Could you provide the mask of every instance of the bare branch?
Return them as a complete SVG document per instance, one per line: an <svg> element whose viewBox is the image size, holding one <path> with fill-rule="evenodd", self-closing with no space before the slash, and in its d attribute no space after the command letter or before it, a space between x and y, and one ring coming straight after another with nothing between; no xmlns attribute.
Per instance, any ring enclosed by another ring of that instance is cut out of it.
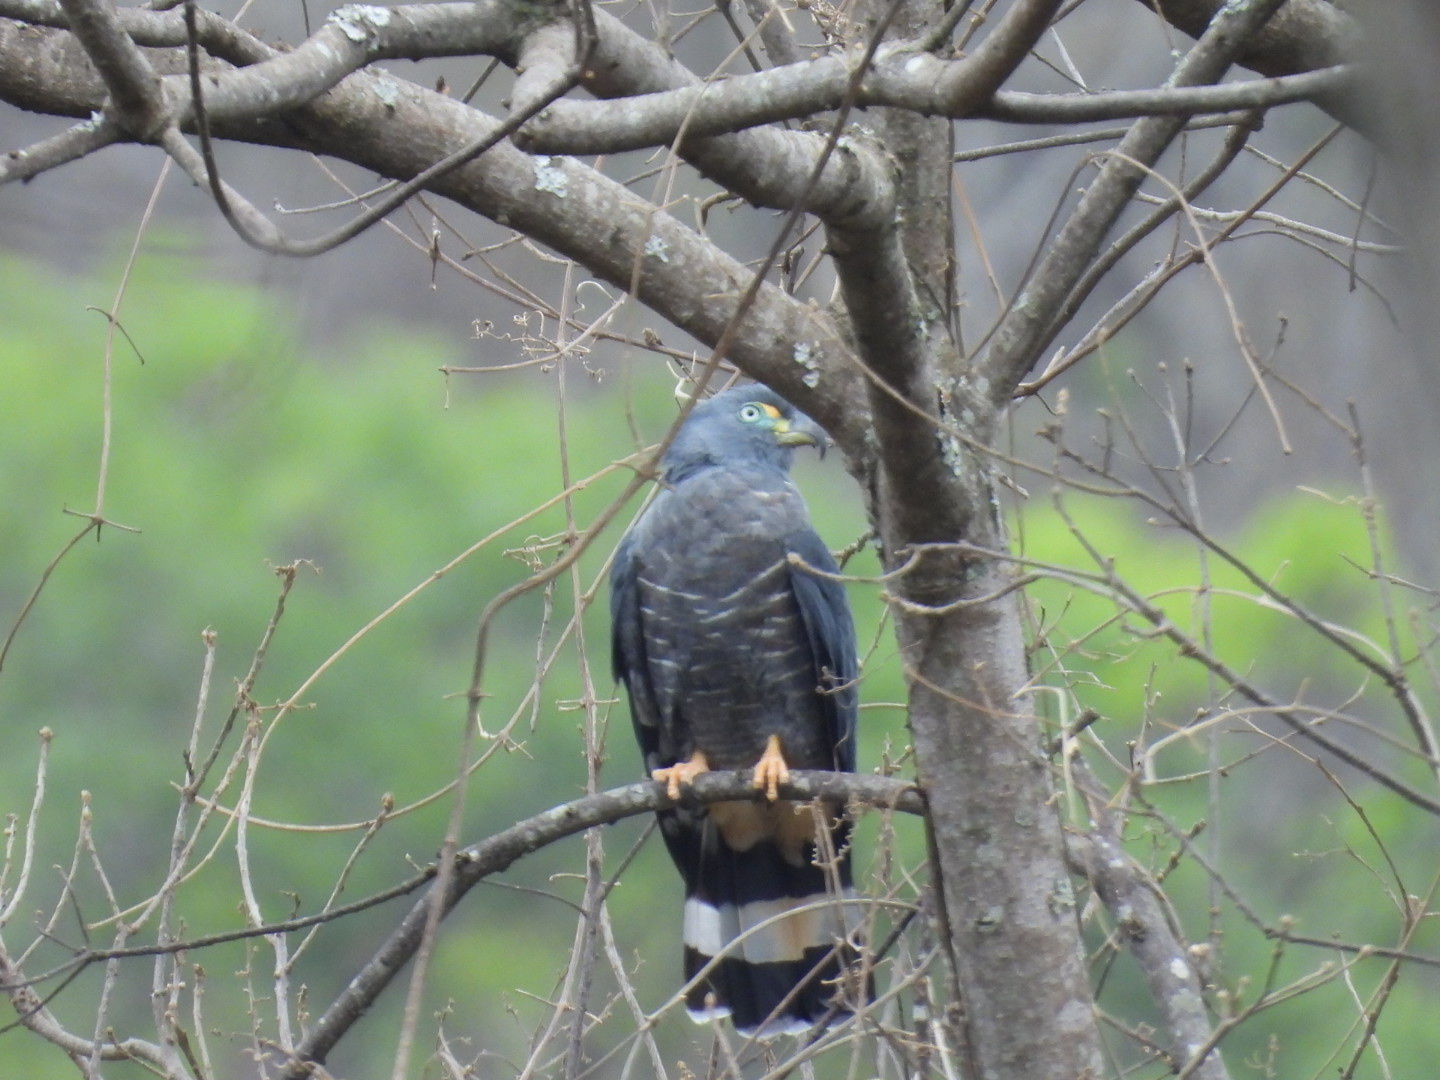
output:
<svg viewBox="0 0 1440 1080"><path fill-rule="evenodd" d="M678 151L704 174L756 205L809 212L831 221L852 223L857 227L870 227L881 221L888 211L886 170L882 161L864 147L848 145L832 156L824 149L826 141L812 133L753 129L732 134L682 141ZM604 10L595 12L599 38L591 70L587 72L585 87L600 98L628 97L701 84L699 78L667 54L658 44L643 38Z"/></svg>
<svg viewBox="0 0 1440 1080"><path fill-rule="evenodd" d="M490 875L504 870L524 855L592 827L670 806L663 784L647 781L577 799L520 823L478 844L458 850L446 893L437 901L428 895L417 901L387 941L349 982L345 990L315 1022L309 1034L296 1045L295 1056L281 1074L282 1080L306 1080L314 1063L322 1063L341 1037L353 1026L420 947L433 909L447 915L470 889ZM920 812L920 795L911 783L890 778L794 771L788 784L781 785L780 798L802 801L824 799L844 803L855 801L887 806L909 812ZM693 800L700 803L759 798L749 771L708 773L682 793L682 802Z"/></svg>
<svg viewBox="0 0 1440 1080"><path fill-rule="evenodd" d="M124 31L111 5L104 0L60 0L72 31L83 46L108 88L113 106L112 119L138 140L148 140L157 136L171 121L159 78L138 47Z"/></svg>
<svg viewBox="0 0 1440 1080"><path fill-rule="evenodd" d="M624 111L616 111L603 101L559 100L523 130L522 145L535 152L581 154L612 153L669 143L683 130L692 138L726 133L841 107L852 75L840 58L824 57L781 68L632 97ZM1025 124L1077 123L1156 115L1192 115L1289 104L1355 88L1355 69L1345 66L1271 79L1199 87L1165 87L1149 90L1060 95L1000 91L977 105L970 94L942 100L936 90L952 69L971 61L943 61L914 51L907 43L883 49L854 95L855 106L904 108L923 115L972 116Z"/></svg>
<svg viewBox="0 0 1440 1080"><path fill-rule="evenodd" d="M45 795L48 754L53 735L48 727L40 730L40 750L36 769L35 790L30 812L26 822L22 846L21 862L13 889L7 888L10 870L11 851L7 842L4 865L0 867L0 929L12 920L26 894L35 853L36 832Z"/></svg>
<svg viewBox="0 0 1440 1080"><path fill-rule="evenodd" d="M1361 32L1353 15L1326 0L1289 0L1245 44L1236 57L1238 62L1269 77L1331 66L1353 56L1361 41ZM1157 5L1151 0L1140 0L1151 11L1158 10L1166 20L1194 38L1200 38L1224 4L1225 0L1165 0Z"/></svg>
<svg viewBox="0 0 1440 1080"><path fill-rule="evenodd" d="M161 1046L140 1039L86 1038L75 1034L64 1027L29 987L21 973L4 949L0 946L0 990L6 993L22 1025L58 1047L83 1069L92 1061L139 1061L147 1064L166 1080L192 1080L189 1073L172 1068L171 1058Z"/></svg>
<svg viewBox="0 0 1440 1080"><path fill-rule="evenodd" d="M1328 94L1356 92L1361 76L1354 65L1346 64L1295 75L1207 86L1167 86L1148 90L1100 92L1091 94L1053 95L1000 92L977 115L1010 122L1046 124L1091 122L1141 116L1192 115L1264 108L1304 101L1313 101Z"/></svg>
<svg viewBox="0 0 1440 1080"><path fill-rule="evenodd" d="M1153 878L1136 863L1125 849L1107 794L1078 756L1069 763L1079 780L1095 825L1084 841L1071 841L1067 851L1083 858L1083 870L1114 919L1117 931L1142 970L1153 1001L1161 1015L1169 1046L1169 1065L1175 1072L1188 1065L1201 1080L1227 1080L1229 1073L1211 1043L1213 1032L1199 974Z"/></svg>
<svg viewBox="0 0 1440 1080"><path fill-rule="evenodd" d="M28 181L49 170L76 160L125 139L126 135L120 125L105 117L99 116L78 124L62 133L40 141L26 148L9 152L0 158L0 184L12 181Z"/></svg>
<svg viewBox="0 0 1440 1080"><path fill-rule="evenodd" d="M1145 175L1132 161L1150 167L1184 127L1184 117L1165 116L1139 120L1100 171L1046 253L1029 284L1013 304L993 338L983 364L988 394L994 402L1006 401L1058 331L1054 318L1066 296L1091 264L1103 241ZM1226 6L1169 78L1166 87L1190 87L1210 82L1222 76L1254 29L1263 25L1285 0L1246 0Z"/></svg>

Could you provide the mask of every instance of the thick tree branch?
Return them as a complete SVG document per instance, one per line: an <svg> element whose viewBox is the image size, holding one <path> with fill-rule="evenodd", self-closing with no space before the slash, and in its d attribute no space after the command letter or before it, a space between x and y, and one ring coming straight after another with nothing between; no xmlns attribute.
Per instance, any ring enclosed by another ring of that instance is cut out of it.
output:
<svg viewBox="0 0 1440 1080"><path fill-rule="evenodd" d="M722 80L694 81L674 89L627 95L625 110L617 110L607 101L566 100L556 103L522 132L523 145L537 152L589 154L606 153L669 144L683 132L693 140L788 119L801 118L840 107L852 75L843 57L828 56Z"/></svg>
<svg viewBox="0 0 1440 1080"><path fill-rule="evenodd" d="M1209 1080L1228 1080L1229 1074L1221 1057L1211 1043L1213 1032L1196 965L1172 926L1168 912L1150 875L1131 858L1115 835L1099 827L1089 836L1089 845L1072 842L1071 850L1086 853L1083 869L1116 924L1114 928L1142 972L1168 1041L1169 1066L1173 1072L1189 1065L1191 1075Z"/></svg>
<svg viewBox="0 0 1440 1080"><path fill-rule="evenodd" d="M732 134L681 140L677 149L698 171L755 205L812 213L824 219L863 228L875 228L894 212L883 161L866 148L847 142L827 153L825 138L814 133L773 129L752 129ZM599 42L584 86L600 98L625 97L701 85L701 80L654 42L639 35L602 9L595 14Z"/></svg>
<svg viewBox="0 0 1440 1080"><path fill-rule="evenodd" d="M1153 877L1127 853L1108 796L1095 780L1082 757L1072 758L1070 766L1081 786L1094 826L1084 841L1072 838L1068 849L1115 921L1115 930L1142 971L1168 1039L1169 1065L1174 1072L1191 1065L1191 1074L1201 1080L1228 1080L1228 1071L1212 1044L1213 1034L1201 979Z"/></svg>
<svg viewBox="0 0 1440 1080"><path fill-rule="evenodd" d="M1316 101L1332 94L1353 92L1359 85L1360 75L1354 65L1340 65L1301 74L1208 86L1168 86L1151 90L1101 92L1090 94L1046 95L1002 91L976 115L1012 123L1069 124L1148 116L1191 115L1267 108L1291 103Z"/></svg>
<svg viewBox="0 0 1440 1080"><path fill-rule="evenodd" d="M1354 17L1328 0L1288 0L1262 28L1248 39L1236 55L1237 62L1263 75L1278 76L1330 67L1356 58L1362 46L1363 35ZM1224 5L1226 0L1139 0L1145 7L1158 12L1170 23L1192 37L1199 39Z"/></svg>
<svg viewBox="0 0 1440 1080"><path fill-rule="evenodd" d="M596 153L660 144L687 133L682 150L704 172L760 205L804 208L832 220L864 227L870 215L884 215L883 194L863 180L876 169L842 151L807 192L782 178L809 175L822 145L815 136L797 132L750 132L714 143L702 137L837 107L853 79L843 58L829 57L717 83L705 83L614 18L599 13L600 52L592 68L589 87L599 94L637 97L633 108L618 113L601 102L560 101L525 129L526 146L539 152ZM215 121L266 116L306 103L376 59L480 53L513 59L522 46L527 17L503 0L476 3L339 9L318 32L292 50L278 54L207 13L201 23L201 40L213 53L241 58L252 66L216 79L207 89L207 109ZM1076 101L1009 94L992 101L998 73L1009 74L996 57L1015 59L1026 38L1015 30L1043 23L1054 3L1018 5L970 59L947 62L900 44L881 54L854 93L856 104L901 107L924 114L958 117L976 113L1026 122L1054 122L1186 109L1184 101L1165 101L1163 92L1092 96ZM1219 110L1301 98L1337 89L1338 76L1286 84L1212 89L1190 101L1190 111ZM180 14L125 10L111 18L112 38L120 28L144 45L179 45L184 39ZM63 9L44 0L5 0L0 11L44 24L69 24ZM734 162L758 156L759 166L736 170ZM170 85L171 98L188 96L179 85Z"/></svg>
<svg viewBox="0 0 1440 1080"><path fill-rule="evenodd" d="M713 135L840 108L852 75L837 58L826 58L658 93L631 96L622 112L603 101L558 100L522 132L525 145L536 152L581 154L612 153L670 143L683 131L690 138ZM873 71L859 84L854 103L861 107L890 107L959 119L971 116L1027 124L1081 123L1153 115L1189 115L1286 105L1352 89L1358 80L1352 67L1338 67L1279 78L1211 86L1061 95L999 91L981 103L944 100L934 90L945 72L967 61L946 61L892 46L876 58Z"/></svg>
<svg viewBox="0 0 1440 1080"><path fill-rule="evenodd" d="M1262 29L1250 37L1235 59L1238 63L1265 76L1279 77L1328 68L1357 60L1364 52L1364 37L1354 17L1328 0L1289 0ZM1373 106L1366 98L1342 87L1316 94L1315 103L1339 121L1375 141L1380 141ZM1158 11L1167 21L1196 39L1201 36L1225 0L1139 0L1147 7Z"/></svg>
<svg viewBox="0 0 1440 1080"><path fill-rule="evenodd" d="M271 114L306 103L375 60L465 54L515 57L525 46L513 8L499 0L470 4L407 5L391 8L342 8L308 39L289 51L277 52L212 13L200 12L200 43L213 55L252 66L229 74L207 93L207 108L217 120ZM1353 75L1342 68L1223 86L1067 95L1040 95L1001 91L985 97L993 56L1014 54L1012 36L996 33L972 59L946 61L901 42L881 50L853 95L857 106L886 106L959 119L971 115L1022 123L1066 123L1170 113L1188 114L1277 105L1345 92L1353 88ZM715 135L839 108L853 77L842 57L822 57L744 76L690 83L671 90L631 95L626 110L617 111L602 101L558 100L524 130L525 147L539 153L609 153L670 143L683 131L691 138ZM127 8L113 12L113 24L141 45L178 47L185 42L181 13ZM55 0L3 0L0 13L44 26L68 27L69 19ZM619 23L601 21L619 51L642 47Z"/></svg>
<svg viewBox="0 0 1440 1080"><path fill-rule="evenodd" d="M373 53L371 60L490 53L508 41L515 48L521 28L513 19L514 8L501 0L478 0L472 3L413 4L386 8L393 16L384 26L368 25L362 16L356 23ZM1269 23L1242 48L1236 61L1261 74L1272 77L1304 73L1353 61L1362 49L1363 35L1354 18L1326 0L1290 0ZM114 12L119 25L142 47L178 47L186 41L181 13L126 6ZM274 50L218 15L202 11L202 43L211 53L236 62L254 62ZM1171 24L1198 39L1223 5L1223 0L1139 0L1148 10L1158 10ZM0 15L39 26L65 28L70 24L58 0L0 0ZM1009 39L987 39L971 58L978 68L988 66L990 56L1012 57ZM931 89L936 96L944 99L946 92ZM799 58L792 55L781 62L787 64ZM1014 68L1007 60L1003 70Z"/></svg>
<svg viewBox="0 0 1440 1080"><path fill-rule="evenodd" d="M882 477L897 492L907 492L888 501L898 517L888 542L897 547L965 536L969 514L986 500L975 491L958 490L952 464L942 453L936 430L919 418L937 414L944 375L958 367L958 343L950 339L946 290L924 302L910 269L910 253L902 248L900 224L892 213L868 229L829 221L829 244L861 356L873 378L870 396L876 439L882 448ZM963 80L950 80L945 93L961 98L986 101L1035 43L1059 5L1059 0L1026 1L1007 10ZM925 68L934 58L918 53L908 62ZM857 92L873 76L868 66L856 83ZM914 151L895 142L891 154ZM948 204L948 182L942 196Z"/></svg>
<svg viewBox="0 0 1440 1080"><path fill-rule="evenodd" d="M124 31L112 7L104 0L60 0L74 36L79 40L108 89L111 103L107 110L111 118L136 139L147 141L157 137L171 122L160 80L138 47Z"/></svg>
<svg viewBox="0 0 1440 1080"><path fill-rule="evenodd" d="M717 342L735 315L751 271L690 228L595 170L569 158L530 157L504 141L473 162L432 182L429 189L523 232L578 261L623 291L635 286L638 299L702 341ZM403 181L459 149L486 141L500 122L464 104L384 72L357 71L308 106L288 112L285 124L266 125L247 120L215 120L217 136L310 149ZM818 419L851 454L863 454L865 417L850 389L860 379L847 347L821 313L768 283L761 285L732 339L730 358L789 397ZM29 86L43 82L53 103L85 116L98 105L99 84L92 76L75 79L64 44L74 40L65 31L28 29L0 19L0 96L11 96L13 75ZM207 90L224 99L230 72L207 78ZM162 55L175 75L183 71L184 55L175 50ZM9 63L14 54L48 58L17 69Z"/></svg>

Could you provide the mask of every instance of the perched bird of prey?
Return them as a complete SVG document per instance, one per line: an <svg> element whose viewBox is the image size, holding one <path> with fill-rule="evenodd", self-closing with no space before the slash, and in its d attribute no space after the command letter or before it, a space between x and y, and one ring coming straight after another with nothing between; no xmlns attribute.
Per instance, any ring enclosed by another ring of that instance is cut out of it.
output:
<svg viewBox="0 0 1440 1080"><path fill-rule="evenodd" d="M695 406L660 462L660 492L620 543L612 574L613 663L616 677L627 686L634 727L651 777L667 783L671 797L704 771L750 769L767 800L665 809L658 815L668 849L685 882L684 965L690 1012L697 1021L729 1015L739 1032L764 1036L805 1030L819 1020L847 1016L868 993L869 980L856 972L856 922L851 874L848 825L839 806L796 805L776 797L790 769L855 770L857 652L851 612L835 566L788 474L795 446L824 447L824 434L815 423L765 386L751 385L725 391Z"/></svg>

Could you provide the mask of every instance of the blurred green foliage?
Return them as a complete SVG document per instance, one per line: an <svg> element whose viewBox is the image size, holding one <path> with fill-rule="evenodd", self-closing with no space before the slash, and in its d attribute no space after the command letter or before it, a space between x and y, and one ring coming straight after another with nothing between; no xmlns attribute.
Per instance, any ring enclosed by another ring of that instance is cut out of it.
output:
<svg viewBox="0 0 1440 1080"><path fill-rule="evenodd" d="M183 254L142 259L128 288L110 363L113 405L103 515L118 524L82 541L55 566L0 670L0 813L27 814L41 727L54 731L34 874L20 915L3 933L15 950L59 907L52 943L26 962L32 974L64 959L63 946L110 940L105 890L82 850L73 903L62 902L61 871L73 858L84 790L97 856L122 907L145 901L162 880L203 669L202 631L219 639L199 745L202 757L215 739L277 606L277 566L303 561L252 695L270 732L255 776L252 813L287 828L251 826L249 843L259 906L270 921L321 907L362 832L388 795L400 809L355 862L344 900L388 887L431 859L444 833L456 769L478 614L492 598L556 556L569 529L583 529L622 490L630 472L610 466L638 449L623 416L628 391L570 370L565 388L565 462L574 481L595 475L572 500L513 525L563 488L555 368L445 380L438 366L469 361L458 340L369 324L339 329L324 352L303 349L283 296L194 278ZM1277 724L1222 738L1219 820L1205 777L1147 786L1145 796L1184 829L1208 819L1197 850L1220 853L1228 880L1268 922L1294 911L1307 933L1395 944L1398 924L1380 843L1422 894L1433 868L1433 828L1392 796L1347 778L1363 818L1305 756L1276 748ZM85 307L108 305L118 274L71 280L0 260L0 553L0 631L8 631L53 561L95 508L102 447L106 319ZM604 748L600 786L629 782L639 771L623 703L612 703L602 568L632 505L580 560L578 592L596 595L578 650L573 579L521 597L499 614L486 658L484 724L490 732L515 723L469 785L463 840L472 841L586 789L584 674L589 665ZM1382 694L1322 636L1257 598L1256 586L1211 552L1203 570L1195 541L1145 521L1132 505L1066 496L1070 526L1046 504L1026 507L1019 533L1027 558L1094 573L1077 534L1229 665L1279 694L1322 705L1354 699L1398 733ZM535 855L470 897L449 922L426 1001L468 1058L485 1051L496 1075L510 1075L545 1016L572 942L584 855L578 839ZM1100 592L1053 577L1029 589L1045 683L1074 690L1038 696L1057 724L1088 706L1102 716L1091 731L1118 760L1191 724L1199 707L1244 707L1217 696L1205 673ZM1258 574L1317 614L1385 647L1386 629L1368 567L1370 542L1358 505L1300 492L1256 507L1231 543ZM646 1010L658 1007L678 984L679 884L653 840L611 894L618 946ZM1233 1075L1265 1075L1274 1037L1275 1076L1314 1075L1357 1009L1343 980L1261 1016L1229 1044ZM211 1047L234 1076L253 1068L246 985L272 1030L268 947L257 943L198 954ZM862 769L905 761L903 678L874 581L852 587L865 662ZM295 970L317 1014L389 932L405 900L324 929ZM217 813L204 834L214 854L178 897L187 934L242 927L234 833ZM1421 1076L1440 1055L1432 1008L1435 981L1407 970L1380 1027L1393 1076ZM864 534L860 500L835 459L797 467L822 533L838 549ZM1252 999L1272 948L1220 897L1217 980ZM338 1076L386 1076L403 989L395 985L332 1061ZM38 1038L15 1030L0 1037L0 1077L69 1077L74 1067ZM109 1019L117 1032L150 1032L150 962L128 962ZM1166 883L1191 938L1206 939L1209 879L1187 858ZM668 377L637 378L633 404L643 437L659 438L673 413ZM90 1031L100 979L92 969L56 998L54 1011L77 1031ZM1204 738L1179 738L1155 759L1160 779L1204 771L1212 749ZM1103 977L1106 1008L1143 1016L1145 995L1126 960ZM1137 816L1131 837L1137 857L1159 869L1177 848L1168 830ZM700 1067L709 1043L678 1017L660 1029L665 1051ZM355 632L485 537L488 541L330 661ZM633 820L602 831L608 867L614 871L646 826ZM1340 957L1291 948L1279 965L1282 982ZM860 863L890 873L874 848L882 822L870 814L859 833ZM915 822L899 822L899 863L918 866L924 847ZM1385 971L1379 960L1356 969L1354 991L1368 994ZM879 565L867 547L845 569L872 580ZM293 712L274 712L324 666ZM598 1055L623 1036L624 1021L590 1047ZM143 1076L138 1066L115 1065L107 1076ZM1378 1076L1370 1055L1355 1075ZM602 970L597 1001L614 989Z"/></svg>
<svg viewBox="0 0 1440 1080"><path fill-rule="evenodd" d="M372 818L388 795L402 808L429 797L429 804L390 820L355 865L344 898L354 899L409 877L438 850L452 803L440 791L455 778L478 618L486 602L556 557L568 525L563 504L525 518L563 489L555 370L444 379L440 365L473 362L460 341L379 326L352 326L321 353L302 351L282 296L191 278L183 256L141 259L128 288L111 357L112 419L103 514L117 525L85 539L57 564L0 670L0 812L25 814L33 791L38 729L54 731L28 911L51 913L62 894L54 864L68 864L84 790L98 853L122 906L144 901L162 881L202 674L204 630L219 641L199 753L213 743L277 606L279 566L301 562L253 693L264 723L360 629L479 541L490 540L387 617L331 664L268 734L252 794L256 817L310 830L251 828L249 842L259 903L269 921L319 909L361 833L355 828L313 831ZM94 509L101 456L106 318L116 273L83 280L46 279L37 267L0 263L0 454L8 464L0 529L0 619L7 631L59 552ZM484 724L491 732L516 723L470 782L464 840L472 841L585 790L583 690L570 577L518 599L498 615L486 659ZM450 1031L482 1033L485 1050L522 1057L571 946L583 848L577 840L533 856L451 918L428 1000L434 1010L454 1001ZM679 884L655 841L612 894L612 908L647 1008L659 1006L678 984ZM583 530L632 474L611 465L635 451L619 386L598 386L577 370L568 388L565 438L572 481L588 481L573 499L574 527ZM610 673L605 584L596 581L637 500L580 562L580 589L599 598L583 625L601 725L620 724L605 744L601 786L633 781L640 765ZM328 928L296 971L317 1013L384 937L407 900ZM243 1054L250 1024L234 971L250 958L255 993L268 995L268 950L236 947L193 958L207 968L206 1009L222 1054ZM205 834L216 854L181 892L181 915L192 934L241 928L233 830L221 838L218 814ZM393 1042L402 989L398 985L334 1061L377 1076ZM15 1031L0 1039L0 1076L70 1076L74 1067L35 1037ZM117 1031L149 1029L149 961L129 962L110 1018ZM90 1030L99 982L91 970L54 1002L57 1015L80 1031ZM675 411L665 377L633 402L646 438L658 438ZM861 532L859 502L817 499L821 529L846 541ZM109 910L94 873L79 873L76 910L93 925ZM878 710L866 751L875 758L886 733L903 749L903 714ZM645 829L638 820L605 831L611 860L620 860ZM807 469L807 485L849 485L836 461ZM5 932L12 948L29 942L34 921L27 913ZM63 911L55 938L81 944L76 912ZM37 972L65 958L61 948L42 949L27 967ZM681 1020L671 1040L687 1046L694 1030ZM88 931L98 945L114 932L108 925Z"/></svg>
<svg viewBox="0 0 1440 1080"><path fill-rule="evenodd" d="M1402 947L1407 894L1433 906L1437 874L1433 822L1402 798L1333 761L1317 761L1314 748L1217 679L1096 582L1112 571L1199 647L1246 681L1423 792L1435 789L1422 761L1323 719L1326 710L1343 710L1411 746L1406 721L1378 675L1336 646L1337 637L1386 669L1392 628L1372 575L1374 543L1389 574L1400 565L1379 524L1373 537L1360 499L1301 489L1255 506L1242 527L1206 546L1153 510L1121 499L1062 496L1063 516L1047 505L1027 512L1023 554L1041 564L1067 569L1035 583L1027 592L1041 647L1033 663L1069 695L1040 695L1058 727L1090 708L1100 715L1082 739L1104 744L1113 767L1092 751L1086 757L1110 785L1119 786L1127 766L1142 781L1128 835L1138 859L1160 872L1183 850L1164 887L1189 941L1203 944L1213 981L1242 1009L1297 980L1330 978L1306 995L1288 996L1238 1029L1225 1043L1232 1075L1312 1076L1331 1055L1345 1064L1364 1023L1357 1015L1389 973L1387 961L1365 961L1337 977L1355 953L1278 945L1256 929L1255 920L1317 939ZM1440 979L1434 970L1410 965L1385 1004L1378 1030L1383 1063L1370 1048L1349 1076L1428 1076L1440 1054L1440 1034L1431 1017ZM1425 625L1425 594L1396 589L1395 645L1425 709L1433 710L1433 679L1412 627ZM1102 1003L1118 1016L1144 1015L1148 1008L1133 962L1121 957L1103 983ZM1431 917L1403 947L1434 956L1440 941ZM1195 856L1219 869L1227 888L1215 887ZM1187 849L1176 840L1176 830L1198 830ZM1084 820L1078 799L1071 792L1071 808Z"/></svg>

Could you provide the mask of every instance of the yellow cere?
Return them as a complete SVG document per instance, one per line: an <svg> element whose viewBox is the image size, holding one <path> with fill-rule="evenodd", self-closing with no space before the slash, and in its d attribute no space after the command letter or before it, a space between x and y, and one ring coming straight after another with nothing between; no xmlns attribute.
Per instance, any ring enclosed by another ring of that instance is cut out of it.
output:
<svg viewBox="0 0 1440 1080"><path fill-rule="evenodd" d="M757 403L771 419L779 419L782 415L780 410L772 404L766 403Z"/></svg>

